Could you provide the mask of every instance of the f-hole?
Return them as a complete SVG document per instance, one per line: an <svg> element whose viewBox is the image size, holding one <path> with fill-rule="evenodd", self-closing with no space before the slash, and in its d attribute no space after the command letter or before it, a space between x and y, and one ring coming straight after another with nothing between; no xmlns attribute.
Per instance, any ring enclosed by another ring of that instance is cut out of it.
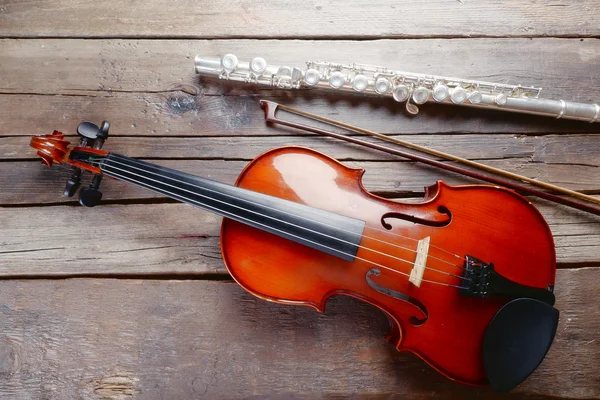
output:
<svg viewBox="0 0 600 400"><path fill-rule="evenodd" d="M392 225L385 219L391 218L395 218L411 222L422 225L434 227L444 227L451 223L452 215L450 211L447 207L443 206L439 206L437 209L439 215L434 217L428 218L396 212L392 212L384 214L381 218L381 223L385 229L392 230Z"/></svg>
<svg viewBox="0 0 600 400"><path fill-rule="evenodd" d="M380 270L376 268L371 268L367 273L365 278L369 286L377 291L394 299L404 301L411 304L419 309L423 314L425 318L419 318L415 316L411 316L409 320L412 325L417 326L421 325L428 320L428 312L424 305L419 301L409 296L404 293L387 288L376 283L371 277L376 277L381 274Z"/></svg>

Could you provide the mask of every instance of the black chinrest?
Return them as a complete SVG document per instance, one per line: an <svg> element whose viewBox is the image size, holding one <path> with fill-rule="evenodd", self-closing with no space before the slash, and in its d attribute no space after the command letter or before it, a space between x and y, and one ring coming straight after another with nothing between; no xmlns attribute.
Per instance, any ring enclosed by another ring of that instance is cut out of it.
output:
<svg viewBox="0 0 600 400"><path fill-rule="evenodd" d="M541 301L529 298L517 298L504 305L495 315L487 328L483 343L483 360L486 373L491 386L496 391L503 392L512 389L523 381L534 371L544 358L554 338L558 323L559 311L550 305Z"/></svg>

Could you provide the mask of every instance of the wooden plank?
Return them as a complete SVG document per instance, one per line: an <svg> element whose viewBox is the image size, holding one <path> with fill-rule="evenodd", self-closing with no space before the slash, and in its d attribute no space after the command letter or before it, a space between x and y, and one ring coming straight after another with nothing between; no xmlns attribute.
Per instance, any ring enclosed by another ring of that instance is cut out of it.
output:
<svg viewBox="0 0 600 400"><path fill-rule="evenodd" d="M386 196L416 196L438 177L455 184L471 182L457 176L315 138L292 136L291 130L266 128L257 104L264 97L382 132L412 134L406 138L575 189L598 193L598 135L546 135L567 132L598 133L595 125L426 104L417 118L409 118L394 101L308 92L294 94L198 79L191 69L195 53L217 55L231 50L244 59L259 55L270 61L296 65L313 58L386 64L407 70L543 86L545 97L597 103L596 83L600 51L600 28L593 0L552 2L493 0L481 3L429 0L404 4L289 3L204 2L200 8L162 0L135 4L121 0L94 3L43 0L34 4L11 2L0 4L0 37L29 38L0 40L0 227L0 379L0 398L104 398L386 398L599 398L597 328L600 317L589 301L598 291L600 219L534 199L554 231L558 259L557 294L562 317L556 344L537 373L509 396L497 396L484 389L461 387L441 377L414 356L397 353L382 342L387 319L356 300L336 299L325 317L308 310L274 305L254 299L232 283L201 281L82 279L56 280L9 280L16 277L226 278L218 242L220 218L181 204L163 204L154 194L109 180L104 183L105 200L116 204L86 210L59 196L70 170L40 168L28 147L29 135L47 133L56 128L72 133L81 119L114 122L108 149L147 159L162 158L158 163L232 183L247 161L270 147L294 143L311 146L368 169L366 187ZM182 38L186 40L108 40L95 38ZM322 40L241 40L242 38L274 38ZM56 37L80 37L74 40L60 40ZM228 40L193 40L219 37ZM379 40L384 37L412 40Z"/></svg>
<svg viewBox="0 0 600 400"><path fill-rule="evenodd" d="M292 37L324 38L407 37L438 36L449 37L496 36L522 36L527 37L550 36L596 36L600 34L600 28L597 23L598 12L594 0L540 2L532 0L513 2L508 0L482 1L477 2L425 0L399 5L392 1L367 2L354 4L343 1L313 2L291 1L281 2L255 1L251 3L230 1L226 6L215 0L202 2L202 7L193 7L188 4L159 0L139 3L133 7L126 0L116 0L96 3L82 1L47 0L32 3L6 2L0 10L0 35L14 37L165 37L212 38L243 37L247 38Z"/></svg>
<svg viewBox="0 0 600 400"><path fill-rule="evenodd" d="M166 281L95 279L0 281L0 328L3 333L0 349L1 354L0 397L14 399L47 398L117 399L196 398L224 399L241 398L279 399L364 398L408 399L431 398L454 399L527 399L554 398L587 399L600 398L596 369L600 345L600 316L594 303L588 300L597 294L600 268L557 271L557 308L562 311L557 336L546 358L532 376L509 394L498 395L485 388L463 386L444 378L413 355L396 351L383 340L388 325L385 316L366 304L342 296L331 299L325 315L308 308L274 304L254 298L233 283L198 281Z"/></svg>
<svg viewBox="0 0 600 400"><path fill-rule="evenodd" d="M206 212L181 204L155 204L151 205L103 205L91 209L69 206L11 208L0 208L0 226L9 227L0 231L0 276L51 276L114 275L125 276L226 274L219 245L220 218ZM536 202L549 224L554 236L558 263L562 265L600 264L600 219L591 215L540 202Z"/></svg>
<svg viewBox="0 0 600 400"><path fill-rule="evenodd" d="M69 202L70 199L61 197L65 182L73 173L69 167L46 168L36 161L18 162L0 162L0 167L7 173L0 174L0 205L21 204L39 204ZM363 181L369 191L389 197L394 196L418 196L423 193L423 188L441 180L451 184L484 183L463 176L436 168L410 162L389 161L385 162L353 162L344 163L352 167L360 167L366 170ZM575 190L582 190L595 193L600 189L600 177L595 166L558 164L531 163L529 159L516 159L482 160L483 163ZM198 160L156 160L157 164L230 184L234 183L237 177L246 165L248 161ZM164 197L130 184L108 180L101 186L105 199L115 201L147 199L155 199ZM84 176L84 182L89 182L89 176Z"/></svg>
<svg viewBox="0 0 600 400"><path fill-rule="evenodd" d="M195 55L218 56L230 52L247 61L256 56L264 57L271 64L304 67L307 60L326 60L343 63L366 62L405 71L442 75L504 83L541 86L547 96L561 95L565 100L582 101L598 100L594 76L599 58L600 45L597 40L544 38L529 39L517 38L471 38L466 39L364 40L320 40L133 40L34 39L28 40L0 39L0 47L3 53L2 66L4 71L0 87L4 93L57 94L79 94L83 91L128 92L151 92L172 90L181 84L196 84L199 78L193 71ZM215 79L204 79L198 88L205 94L223 93L212 88Z"/></svg>
<svg viewBox="0 0 600 400"><path fill-rule="evenodd" d="M318 92L305 92L299 95L263 91L253 92L236 89L233 95L192 95L178 90L162 93L112 93L107 95L102 92L89 95L38 95L0 94L0 106L8 115L0 127L0 135L20 135L25 136L48 133L55 129L68 134L74 134L76 126L85 119L100 123L103 119L112 122L112 134L138 136L249 136L288 135L299 131L279 127L275 129L265 126L264 115L258 104L260 99L271 100L343 122L384 133L420 134L493 133L545 134L550 133L598 133L597 124L532 116L435 104L422 105L419 115L412 117L408 116L403 105L391 100L350 95L345 97L328 95ZM283 113L279 117L293 120ZM218 84L206 82L209 86Z"/></svg>
<svg viewBox="0 0 600 400"><path fill-rule="evenodd" d="M222 83L208 77L201 80L193 73L193 58L196 54L217 55L230 51L245 59L260 55L275 63L300 66L308 59L327 59L343 62L364 61L415 72L441 74L506 83L542 86L546 97L585 102L598 102L595 79L600 45L597 40L540 38L536 39L450 39L362 41L240 40L200 41L182 40L0 40L3 74L0 78L0 105L9 114L0 128L0 135L41 133L49 129L72 130L81 119L108 119L130 134L157 135L214 135L265 134L263 117L257 109L258 98L268 98L305 109L384 132L528 132L597 131L596 126L590 124L432 104L423 106L420 116L409 118L401 105L393 101L356 95L333 96L313 91L292 94L283 91L257 90L253 86Z"/></svg>
<svg viewBox="0 0 600 400"><path fill-rule="evenodd" d="M276 135L267 138L247 136L235 137L157 137L148 139L131 136L118 136L121 132L116 132L105 145L105 149L137 158L152 159L245 160L249 161L272 148L287 146L299 146L308 147L326 154L339 160L382 161L407 161L407 159L319 135L303 136L301 131L292 136L283 135L291 131L269 128ZM389 136L415 144L446 152L456 156L478 160L509 159L528 159L534 163L559 164L574 164L600 168L600 160L597 155L600 150L600 135L587 135L583 134L530 136L493 134L479 134L457 135L391 135ZM30 136L16 136L14 137L0 137L0 161L36 159L35 151L30 147ZM363 140L394 147L394 143L387 143L362 136ZM75 136L68 136L64 138L74 144L78 144L79 138Z"/></svg>

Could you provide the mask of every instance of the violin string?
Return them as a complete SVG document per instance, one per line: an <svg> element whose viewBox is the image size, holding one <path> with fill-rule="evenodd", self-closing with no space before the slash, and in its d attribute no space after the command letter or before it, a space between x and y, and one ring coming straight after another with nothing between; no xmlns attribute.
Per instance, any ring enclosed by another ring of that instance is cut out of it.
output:
<svg viewBox="0 0 600 400"><path fill-rule="evenodd" d="M295 235L243 217L237 216L228 212L214 208L201 202L161 189L152 186L128 177L119 174L114 172L107 171L108 175L132 182L162 194L168 194L176 198L183 199L190 203L200 205L209 208L213 208L216 210L233 216L265 227L315 244L346 256L352 257L354 258L401 275L410 278L410 274L389 267L368 259L359 256L355 256L349 253L315 242L305 239ZM433 284L460 289L468 289L467 287L436 281L425 279L421 279L421 281Z"/></svg>
<svg viewBox="0 0 600 400"><path fill-rule="evenodd" d="M120 168L106 164L107 161L119 164L168 179L173 181L224 195L231 198L236 198L226 193L217 192L211 189L198 186L191 183L181 181L171 177L165 176L112 159L101 159L100 166L104 163L104 166L117 169L155 182L173 187L217 202L249 212L280 222L284 222L288 224L328 238L383 255L411 265L413 262L364 246L355 244L336 237L325 234L321 232L315 231L305 227L280 220L274 217L250 210L244 208L236 205L172 185L147 177L142 176L133 172L124 170ZM470 280L470 279L444 271L436 269L431 267L425 266L426 269L460 279L465 280ZM295 216L330 227L334 229L352 233L337 226L325 224L319 221L315 221L300 215L294 215ZM395 244L379 240L375 238L370 238L395 247ZM247 200L243 200L251 204L262 206L263 205ZM400 246L396 246L410 251L415 252L417 251ZM138 161L134 159L129 159L129 161ZM265 206L265 208L275 209L271 207ZM292 215L282 210L277 210ZM210 206L200 203L205 206ZM364 235L362 237L369 237Z"/></svg>
<svg viewBox="0 0 600 400"><path fill-rule="evenodd" d="M394 256L390 254L386 253L364 246L355 244L339 238L332 236L316 231L310 229L302 226L290 223L283 221L271 216L257 212L229 203L190 191L182 188L178 188L172 185L159 181L147 177L141 176L142 178L147 179L185 191L189 192L193 194L213 200L229 206L241 209L241 210L253 213L262 217L264 217L280 222L284 222L289 225L297 227L301 229L327 237L331 239L370 251L380 254L384 256L389 257L408 264L414 264L411 261ZM425 270L426 269L436 272L454 277L459 279L466 280L470 281L470 279L444 271L440 270L430 267L425 266ZM110 168L114 168L125 172L134 175L139 176L141 175L105 164L106 167ZM182 182L170 177L164 177L173 180L177 182L188 184L191 186L196 186L186 182ZM342 229L331 225L323 224L321 225L330 226L338 230L344 230ZM115 160L108 160L106 161L114 162L126 165ZM211 207L204 203L196 202L206 207ZM257 204L250 201L246 202L253 204ZM224 193L220 193L230 197L232 197ZM202 188L210 191L212 190L206 188ZM318 244L324 247L328 247L321 244ZM150 171L146 171L144 172L153 173ZM113 172L109 172L110 174L114 174ZM138 169L140 168L132 167Z"/></svg>
<svg viewBox="0 0 600 400"><path fill-rule="evenodd" d="M417 250L390 242L366 235L363 235L363 237L391 246L405 250L413 253L417 253ZM382 229L371 226L368 226L369 229L388 235L399 237L410 241L419 242L419 240ZM352 233L352 232L336 226L313 220L307 217L300 215L294 215L284 210L276 210L278 211L304 219L311 222L315 222L348 233ZM472 262L465 258L433 244L428 247L438 249L463 262ZM455 263L429 254L427 258L433 259L460 269L464 270L464 266ZM246 200L248 202L252 204L275 210L274 208L266 205L259 204ZM93 159L93 156L90 161L100 161L107 160L104 158L99 158ZM129 158L129 161L142 164L140 161L133 158ZM222 192L221 194L235 199L235 197ZM202 187L188 183L187 184L191 186L200 188ZM202 189L213 192L216 192L208 188L202 188ZM444 271L437 271L439 272L446 273L450 275L457 276ZM143 169L132 167L140 170L152 173ZM110 158L110 161L120 163L117 161ZM168 178L178 182L181 182L173 178ZM128 165L121 162L122 165ZM160 175L155 173L154 173L154 175Z"/></svg>
<svg viewBox="0 0 600 400"><path fill-rule="evenodd" d="M248 203L284 213L290 215L301 218L310 222L315 222L346 233L353 233L346 229L319 221L316 221L302 215L298 215L292 214L284 210L277 210L271 206L256 203L249 200L244 200ZM367 235L363 235L365 238L414 253L417 253L417 250L373 237ZM371 226L367 228L375 231L413 241L417 242L420 240L401 235ZM427 258L439 261L457 268L463 269L465 267L429 254ZM429 246L443 251L462 261L466 261L465 258L437 246L430 244ZM213 190L189 183L185 183L191 186L215 193L219 193ZM109 161L118 163L122 165L127 165L127 164L111 159ZM129 161L141 163L141 162L131 157ZM131 166L133 168L151 173L152 172L139 168ZM232 198L236 198L226 193L220 193L221 194ZM182 182L172 178L168 178L177 182ZM161 175L154 173L152 174L161 176ZM103 159L95 159L98 160L105 160Z"/></svg>
<svg viewBox="0 0 600 400"><path fill-rule="evenodd" d="M364 246L355 244L351 242L320 232L298 225L277 219L277 218L264 214L239 206L185 189L160 181L125 170L108 164L108 162L120 164L128 167L137 169L147 173L161 176L162 178L166 178L179 183L183 183L187 185L200 188L204 190L215 192L215 191L208 188L200 187L190 183L181 181L174 178L158 174L157 173L129 165L113 159L104 159L101 161L91 161L98 163L100 167L111 168L146 179L181 190L188 192L194 195L200 196L223 204L232 207L280 222L283 222L289 225L315 233L325 237L370 251L412 265L413 262ZM452 274L448 272L425 266L424 268L436 272L464 280L468 280L470 279L458 275ZM216 207L213 207L201 202L195 201L194 202L205 207L218 210ZM387 267L381 266L383 268L400 273L406 276L410 276L410 275ZM298 236L270 227L270 228L290 235L299 238ZM329 247L322 244L303 239L315 244L325 247L329 249ZM165 193L190 200L182 196L164 191ZM260 225L263 226L268 227L268 225L264 225L251 220L248 220ZM333 250L345 255L350 255L335 249ZM226 193L218 193L230 197L234 197ZM234 215L236 215L223 210L218 211ZM117 176L126 179L132 179L121 175ZM338 227L332 226L335 229L340 230L344 230ZM252 201L243 200L255 205ZM114 172L106 171L110 174L114 174ZM237 218L248 219L239 216ZM364 260L360 257L354 256L359 259ZM150 184L145 186L150 188ZM386 244L392 245L390 242ZM329 226L320 222L323 225ZM138 180L136 183L140 183Z"/></svg>
<svg viewBox="0 0 600 400"><path fill-rule="evenodd" d="M392 232L379 228L374 227L370 227L370 229L387 234L388 235L399 237L404 239L413 241L417 242L420 240ZM436 245L430 244L430 246L450 255L451 256L458 259L458 260L466 262L471 262L465 258L452 252ZM465 268L446 260L431 256L431 258L434 258L440 261L461 268ZM415 252L417 251L409 248L405 249Z"/></svg>

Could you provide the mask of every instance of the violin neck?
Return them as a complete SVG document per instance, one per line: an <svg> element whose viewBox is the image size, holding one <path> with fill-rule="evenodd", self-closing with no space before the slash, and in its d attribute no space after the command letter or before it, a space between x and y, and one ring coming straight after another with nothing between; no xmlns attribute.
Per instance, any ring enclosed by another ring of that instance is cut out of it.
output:
<svg viewBox="0 0 600 400"><path fill-rule="evenodd" d="M71 153L71 159L100 169L103 174L125 182L129 182L180 201L215 213L222 216L293 241L349 261L354 260L365 224L363 221L271 196L218 182L114 153L102 156L78 150Z"/></svg>

